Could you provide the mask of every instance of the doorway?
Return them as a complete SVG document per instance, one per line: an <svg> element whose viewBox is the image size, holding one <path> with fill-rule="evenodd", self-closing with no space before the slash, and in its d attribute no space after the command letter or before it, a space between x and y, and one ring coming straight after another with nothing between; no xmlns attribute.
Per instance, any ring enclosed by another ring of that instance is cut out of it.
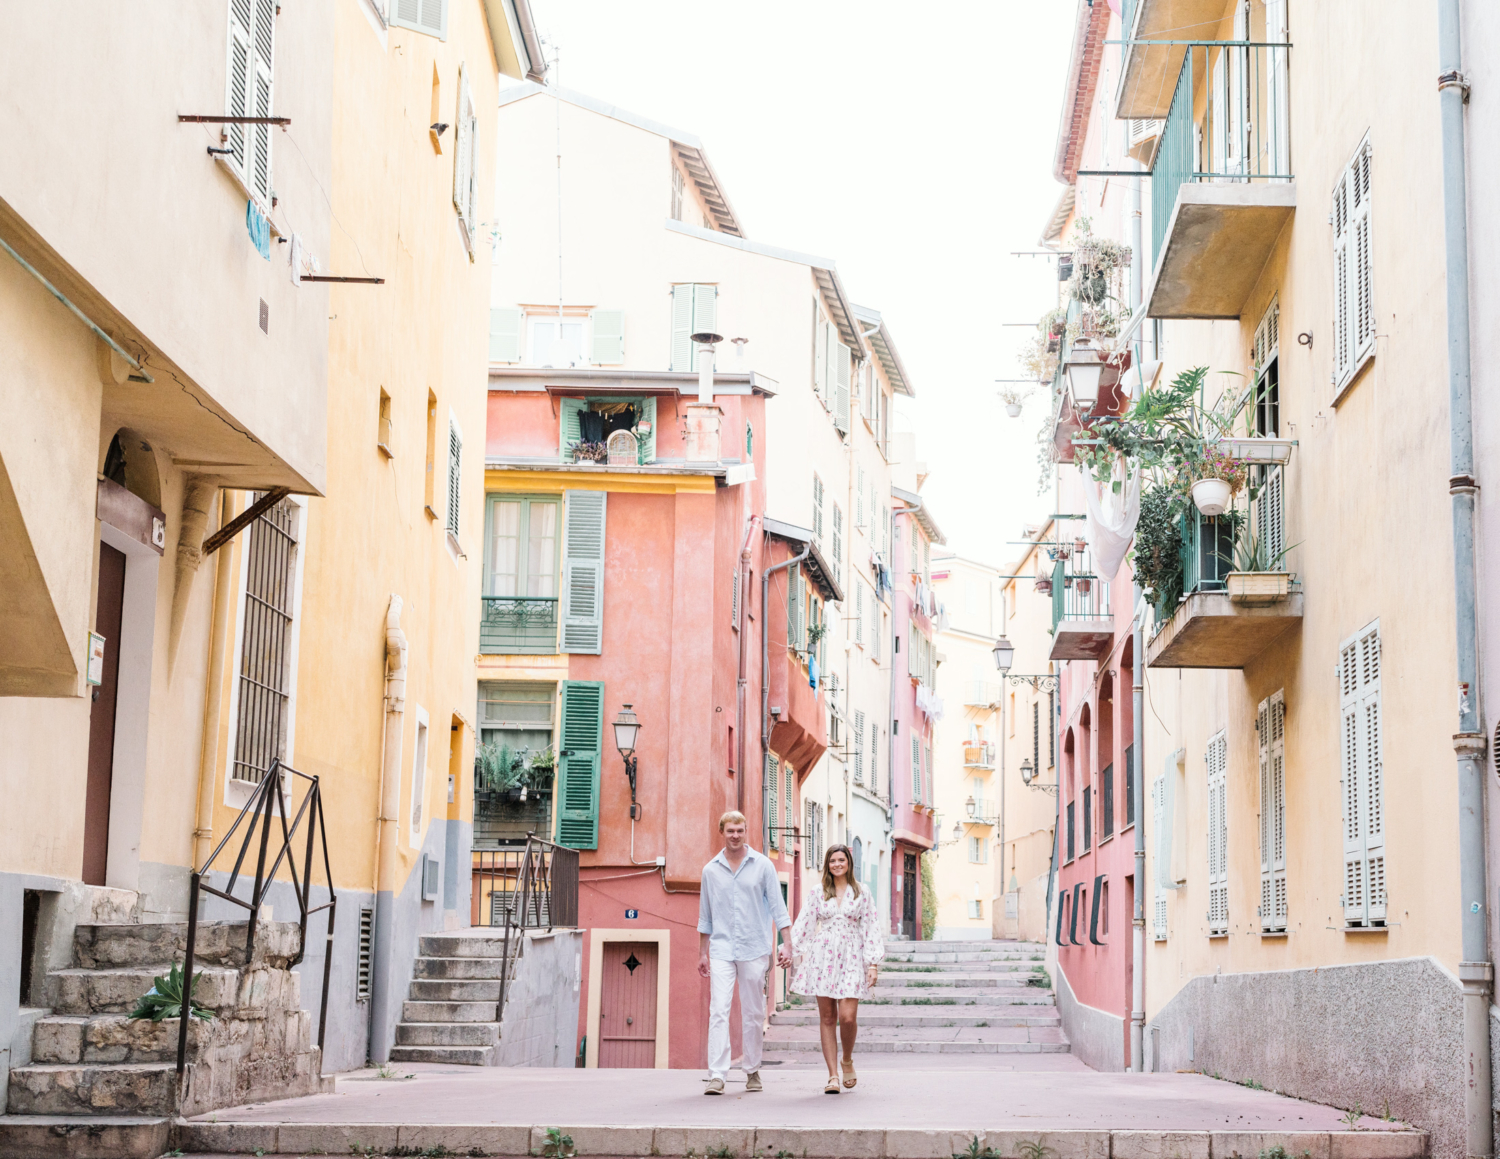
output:
<svg viewBox="0 0 1500 1159"><path fill-rule="evenodd" d="M916 855L909 853L903 853L903 864L902 932L907 938L916 939L918 871Z"/></svg>
<svg viewBox="0 0 1500 1159"><path fill-rule="evenodd" d="M82 880L86 885L102 886L106 884L115 739L121 630L125 587L126 555L121 551L101 541L99 548L98 588L95 620L96 632L104 638L104 653L101 683L92 689L86 791Z"/></svg>
<svg viewBox="0 0 1500 1159"><path fill-rule="evenodd" d="M656 1050L658 983L658 945L653 942L610 942L603 945L598 1030L599 1037L598 1066L602 1068L653 1068L656 1064Z"/></svg>

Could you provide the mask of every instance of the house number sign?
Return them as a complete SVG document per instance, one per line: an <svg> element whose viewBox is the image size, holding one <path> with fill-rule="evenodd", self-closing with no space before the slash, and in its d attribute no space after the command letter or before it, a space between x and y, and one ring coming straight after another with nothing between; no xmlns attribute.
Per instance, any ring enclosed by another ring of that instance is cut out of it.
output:
<svg viewBox="0 0 1500 1159"><path fill-rule="evenodd" d="M627 920L636 920L639 915L638 909L625 909L625 916Z"/></svg>

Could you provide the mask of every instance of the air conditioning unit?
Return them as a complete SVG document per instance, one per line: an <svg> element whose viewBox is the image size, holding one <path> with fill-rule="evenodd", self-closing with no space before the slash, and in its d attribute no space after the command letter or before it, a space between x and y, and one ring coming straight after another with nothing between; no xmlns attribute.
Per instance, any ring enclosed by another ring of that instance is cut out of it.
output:
<svg viewBox="0 0 1500 1159"><path fill-rule="evenodd" d="M1127 151L1131 157L1142 163L1149 170L1154 162L1155 153L1159 143L1163 121L1154 119L1129 119L1126 123Z"/></svg>

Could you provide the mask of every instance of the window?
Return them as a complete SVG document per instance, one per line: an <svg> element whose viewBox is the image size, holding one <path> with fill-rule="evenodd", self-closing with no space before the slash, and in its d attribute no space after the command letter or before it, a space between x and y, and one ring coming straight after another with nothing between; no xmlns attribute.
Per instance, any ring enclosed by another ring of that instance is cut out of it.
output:
<svg viewBox="0 0 1500 1159"><path fill-rule="evenodd" d="M584 326L582 319L564 316L561 320L555 315L529 318L529 365L557 369L580 366L583 362L583 348Z"/></svg>
<svg viewBox="0 0 1500 1159"><path fill-rule="evenodd" d="M273 115L275 17L278 7L277 0L230 0L226 95L226 115L232 117L269 117ZM224 125L226 147L233 151L224 160L245 185L263 214L269 214L272 192L271 166L272 126L267 124L247 125Z"/></svg>
<svg viewBox="0 0 1500 1159"><path fill-rule="evenodd" d="M864 780L865 712L857 709L853 713L853 720L852 739L854 747L853 762L853 775L854 783L863 786Z"/></svg>
<svg viewBox="0 0 1500 1159"><path fill-rule="evenodd" d="M1135 752L1133 744L1126 748L1124 755L1125 763L1125 800L1126 828L1135 823Z"/></svg>
<svg viewBox="0 0 1500 1159"><path fill-rule="evenodd" d="M682 221L685 186L683 171L673 162L671 176L670 216L672 220Z"/></svg>
<svg viewBox="0 0 1500 1159"><path fill-rule="evenodd" d="M1253 418L1256 434L1275 438L1279 433L1279 303L1274 298L1256 332L1253 349L1256 374L1253 390ZM1255 533L1266 550L1267 561L1278 570L1286 546L1284 523L1284 467L1280 465L1255 465L1252 470Z"/></svg>
<svg viewBox="0 0 1500 1159"><path fill-rule="evenodd" d="M1093 824L1092 801L1091 786L1085 785L1082 790L1082 846L1085 853L1091 849Z"/></svg>
<svg viewBox="0 0 1500 1159"><path fill-rule="evenodd" d="M527 833L552 834L553 791L533 773L522 801L514 779L518 763L528 768L535 758L554 752L554 725L558 686L548 683L481 682L478 687L478 746L475 756L474 840L476 847L494 847L524 843Z"/></svg>
<svg viewBox="0 0 1500 1159"><path fill-rule="evenodd" d="M973 920L981 920L983 917L983 902L979 899L972 899L967 902L968 910L968 917Z"/></svg>
<svg viewBox="0 0 1500 1159"><path fill-rule="evenodd" d="M408 843L415 848L420 848L424 821L429 727L428 714L420 707L416 707L416 738L414 750L408 833Z"/></svg>
<svg viewBox="0 0 1500 1159"><path fill-rule="evenodd" d="M915 804L923 800L923 789L920 738L914 733L911 742L912 799Z"/></svg>
<svg viewBox="0 0 1500 1159"><path fill-rule="evenodd" d="M1221 731L1209 740L1206 755L1208 815L1208 865L1209 901L1208 920L1210 937L1228 933L1227 855L1227 791L1226 787L1227 741L1225 733Z"/></svg>
<svg viewBox="0 0 1500 1159"><path fill-rule="evenodd" d="M534 653L549 654L557 652L559 535L561 506L557 498L535 498L492 495L487 498L485 560L480 642L480 654Z"/></svg>
<svg viewBox="0 0 1500 1159"><path fill-rule="evenodd" d="M1105 767L1100 776L1101 838L1112 837L1114 830L1114 779L1112 764Z"/></svg>
<svg viewBox="0 0 1500 1159"><path fill-rule="evenodd" d="M968 842L969 862L977 864L983 864L987 862L987 844L983 836L970 836Z"/></svg>
<svg viewBox="0 0 1500 1159"><path fill-rule="evenodd" d="M802 591L804 584L798 564L792 564L787 570L787 647L796 653L803 650L805 638L805 630L802 621L803 598Z"/></svg>
<svg viewBox="0 0 1500 1159"><path fill-rule="evenodd" d="M862 851L862 840L856 835L852 843L853 876L855 880L862 882L865 878Z"/></svg>
<svg viewBox="0 0 1500 1159"><path fill-rule="evenodd" d="M842 576L843 542L844 533L842 510L836 502L832 504L832 550L834 571L838 575Z"/></svg>
<svg viewBox="0 0 1500 1159"><path fill-rule="evenodd" d="M478 147L479 137L477 116L467 74L461 65L459 75L458 100L455 118L455 151L453 203L458 215L463 240L472 263L474 257L478 219L477 191ZM424 7L430 7L433 0L422 0ZM398 8L404 0L397 0Z"/></svg>
<svg viewBox="0 0 1500 1159"><path fill-rule="evenodd" d="M1341 703L1341 784L1343 803L1344 890L1343 903L1346 926L1361 927L1385 924L1387 911L1383 816L1383 757L1380 686L1381 648L1378 620L1341 644L1338 669Z"/></svg>
<svg viewBox="0 0 1500 1159"><path fill-rule="evenodd" d="M388 457L393 457L391 398L387 391L381 389L379 393L377 434L377 447Z"/></svg>
<svg viewBox="0 0 1500 1159"><path fill-rule="evenodd" d="M812 530L815 541L821 546L823 541L823 519L824 487L818 474L814 473L812 477L812 492L813 496L812 519Z"/></svg>
<svg viewBox="0 0 1500 1159"><path fill-rule="evenodd" d="M634 440L636 465L645 465L655 462L655 435L657 400L655 396L609 397L561 398L558 403L559 425L559 462L600 461L594 454L608 456L614 436L621 431L628 432Z"/></svg>
<svg viewBox="0 0 1500 1159"><path fill-rule="evenodd" d="M426 445L424 495L425 511L430 518L437 518L435 489L436 477L437 400L434 393L429 390L427 398L426 417Z"/></svg>
<svg viewBox="0 0 1500 1159"><path fill-rule="evenodd" d="M1259 915L1262 931L1283 932L1287 925L1287 897L1285 843L1284 727L1285 711L1283 691L1279 691L1258 706L1257 731L1259 740L1261 893Z"/></svg>
<svg viewBox="0 0 1500 1159"><path fill-rule="evenodd" d="M244 784L260 784L274 760L286 760L295 676L295 617L297 612L300 506L288 497L270 507L252 522L245 556L235 734L230 778Z"/></svg>
<svg viewBox="0 0 1500 1159"><path fill-rule="evenodd" d="M1334 358L1333 383L1337 396L1367 358L1373 354L1374 330L1370 199L1371 193L1371 146L1367 136L1340 174L1333 195L1332 211L1334 262Z"/></svg>
<svg viewBox="0 0 1500 1159"><path fill-rule="evenodd" d="M459 537L462 452L462 438L455 419L450 415L448 450L447 504L446 530L456 541Z"/></svg>
<svg viewBox="0 0 1500 1159"><path fill-rule="evenodd" d="M390 6L389 23L394 26L407 28L446 40L446 29L448 10L448 0L395 0Z"/></svg>
<svg viewBox="0 0 1500 1159"><path fill-rule="evenodd" d="M1100 933L1107 936L1109 932L1109 884L1107 879L1100 884L1096 897L1100 913Z"/></svg>
<svg viewBox="0 0 1500 1159"><path fill-rule="evenodd" d="M768 787L767 804L768 847L775 849L780 847L779 818L780 779L778 758L773 754L767 752L766 759L765 776Z"/></svg>
<svg viewBox="0 0 1500 1159"><path fill-rule="evenodd" d="M869 726L869 786L872 792L880 794L880 783L878 778L879 732L879 725L872 721Z"/></svg>
<svg viewBox="0 0 1500 1159"><path fill-rule="evenodd" d="M1166 861L1169 856L1169 834L1165 833L1166 803L1166 777L1164 773L1153 780L1151 793L1152 801L1152 831L1156 836L1155 854L1151 877L1153 889L1153 936L1155 941L1166 941L1168 936L1167 921L1167 892L1161 881L1170 870Z"/></svg>
<svg viewBox="0 0 1500 1159"><path fill-rule="evenodd" d="M782 771L784 810L783 808L784 825L795 825L795 770L783 761L781 765ZM784 845L788 852L792 853L792 843L789 839ZM773 783L773 793L777 790Z"/></svg>
<svg viewBox="0 0 1500 1159"><path fill-rule="evenodd" d="M572 490L565 492L562 567L561 616L564 653L600 654L602 650L602 601L605 573L606 491Z"/></svg>
<svg viewBox="0 0 1500 1159"><path fill-rule="evenodd" d="M1070 801L1066 807L1066 859L1069 863L1075 859L1075 810L1076 802Z"/></svg>
<svg viewBox="0 0 1500 1159"><path fill-rule="evenodd" d="M817 863L817 850L816 833L820 811L815 802L809 799L804 799L804 824L802 836L802 849L804 861L808 867L815 867Z"/></svg>
<svg viewBox="0 0 1500 1159"><path fill-rule="evenodd" d="M697 349L690 339L693 333L716 332L717 320L717 284L678 283L672 286L670 361L670 370L677 372L697 370Z"/></svg>

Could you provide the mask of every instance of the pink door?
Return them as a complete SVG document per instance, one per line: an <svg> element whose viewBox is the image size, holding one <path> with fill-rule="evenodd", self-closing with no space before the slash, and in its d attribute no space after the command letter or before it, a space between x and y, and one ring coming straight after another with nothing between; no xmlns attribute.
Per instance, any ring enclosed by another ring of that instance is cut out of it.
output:
<svg viewBox="0 0 1500 1159"><path fill-rule="evenodd" d="M602 956L598 1065L602 1068L653 1068L656 1057L657 959L658 948L655 943L610 943L603 945Z"/></svg>

